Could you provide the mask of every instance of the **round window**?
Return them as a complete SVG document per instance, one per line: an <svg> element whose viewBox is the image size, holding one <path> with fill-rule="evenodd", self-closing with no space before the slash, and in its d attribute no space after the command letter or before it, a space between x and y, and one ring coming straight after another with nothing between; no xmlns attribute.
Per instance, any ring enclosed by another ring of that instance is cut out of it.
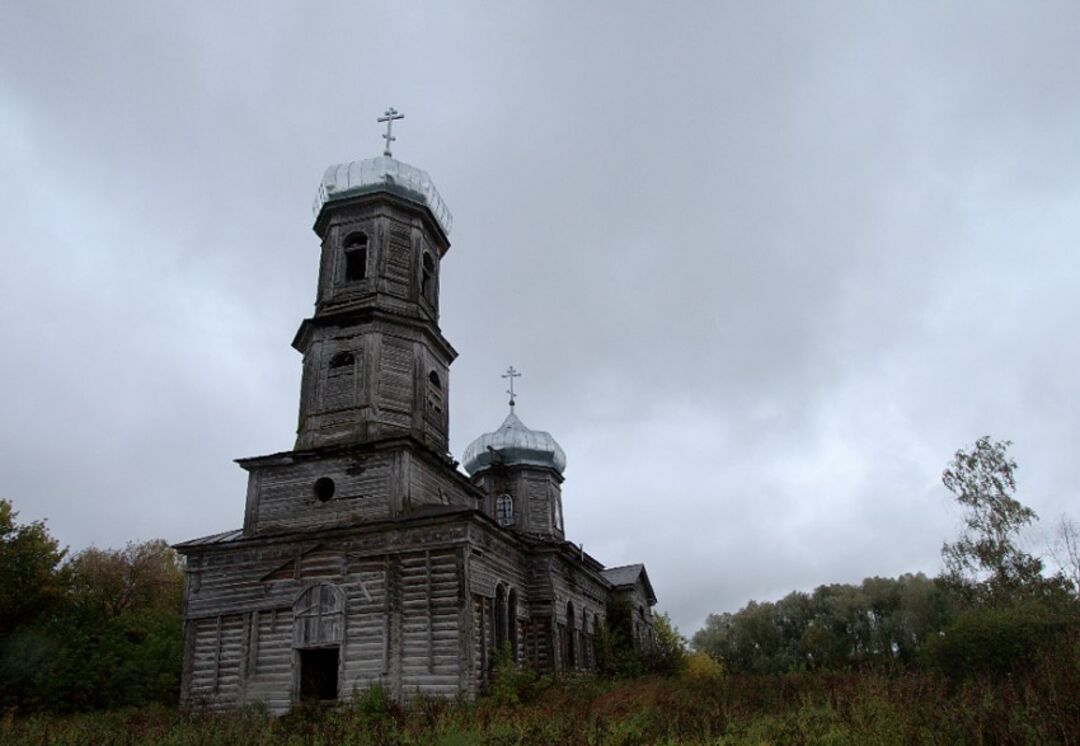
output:
<svg viewBox="0 0 1080 746"><path fill-rule="evenodd" d="M335 484L333 480L327 477L323 477L316 480L314 484L313 491L316 498L321 502L325 502L329 500L333 497L335 490Z"/></svg>

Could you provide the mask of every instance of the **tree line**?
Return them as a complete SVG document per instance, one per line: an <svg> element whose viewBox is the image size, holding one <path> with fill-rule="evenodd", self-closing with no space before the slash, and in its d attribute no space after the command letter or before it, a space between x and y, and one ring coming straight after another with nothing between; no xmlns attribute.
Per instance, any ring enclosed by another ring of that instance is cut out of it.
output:
<svg viewBox="0 0 1080 746"><path fill-rule="evenodd" d="M822 585L810 593L794 592L775 602L752 602L735 613L709 614L704 627L692 637L692 647L722 661L730 672L772 674L800 671L931 668L955 679L981 674L1006 675L1029 666L1054 645L1075 644L1080 621L1078 544L1076 526L1063 518L1059 533L1064 554L1054 571L1048 569L1043 559L1022 549L1020 536L1037 518L1036 513L1016 499L1015 462L1008 454L1009 442L980 438L970 450L958 450L941 477L963 511L964 526L959 538L942 546L943 570L935 579L913 573L894 578L868 578L858 585Z"/></svg>

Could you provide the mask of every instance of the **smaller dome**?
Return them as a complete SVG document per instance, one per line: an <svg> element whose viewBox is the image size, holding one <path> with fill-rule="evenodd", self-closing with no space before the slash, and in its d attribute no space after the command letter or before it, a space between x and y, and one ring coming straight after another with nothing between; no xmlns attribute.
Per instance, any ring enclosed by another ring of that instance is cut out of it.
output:
<svg viewBox="0 0 1080 746"><path fill-rule="evenodd" d="M531 430L511 411L496 432L482 434L468 446L463 456L463 467L471 475L499 463L509 466L516 465L527 465L551 468L562 474L566 466L565 452L548 432Z"/></svg>

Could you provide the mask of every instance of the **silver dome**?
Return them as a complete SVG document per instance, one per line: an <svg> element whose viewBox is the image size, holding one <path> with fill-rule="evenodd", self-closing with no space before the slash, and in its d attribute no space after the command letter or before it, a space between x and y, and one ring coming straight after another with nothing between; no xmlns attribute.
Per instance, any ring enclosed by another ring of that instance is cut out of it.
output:
<svg viewBox="0 0 1080 746"><path fill-rule="evenodd" d="M449 235L452 225L452 215L428 174L424 171L390 157L382 156L373 158L330 166L324 174L313 208L317 218L326 202L381 190L389 191L426 206L431 212L445 234Z"/></svg>
<svg viewBox="0 0 1080 746"><path fill-rule="evenodd" d="M463 457L463 466L470 476L497 463L507 465L527 465L551 468L562 474L566 466L565 452L548 432L531 430L523 424L512 410L501 425L495 432L482 434L468 446Z"/></svg>

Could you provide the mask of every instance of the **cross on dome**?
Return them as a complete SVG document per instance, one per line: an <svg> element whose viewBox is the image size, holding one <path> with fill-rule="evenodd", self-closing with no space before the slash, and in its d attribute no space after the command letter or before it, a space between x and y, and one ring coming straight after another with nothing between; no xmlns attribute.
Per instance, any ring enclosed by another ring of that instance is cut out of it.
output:
<svg viewBox="0 0 1080 746"><path fill-rule="evenodd" d="M391 107L386 110L383 116L376 119L380 123L385 122L387 127L386 133L381 136L386 141L383 155L387 157L392 157L391 148L391 142L396 141L396 137L392 136L392 124L394 120L399 120L404 118L404 114L399 113L395 108Z"/></svg>
<svg viewBox="0 0 1080 746"><path fill-rule="evenodd" d="M509 389L505 392L510 395L509 405L512 409L515 405L516 395L514 389L514 379L522 376L511 364L508 368L506 373L500 376L505 379L509 379Z"/></svg>

